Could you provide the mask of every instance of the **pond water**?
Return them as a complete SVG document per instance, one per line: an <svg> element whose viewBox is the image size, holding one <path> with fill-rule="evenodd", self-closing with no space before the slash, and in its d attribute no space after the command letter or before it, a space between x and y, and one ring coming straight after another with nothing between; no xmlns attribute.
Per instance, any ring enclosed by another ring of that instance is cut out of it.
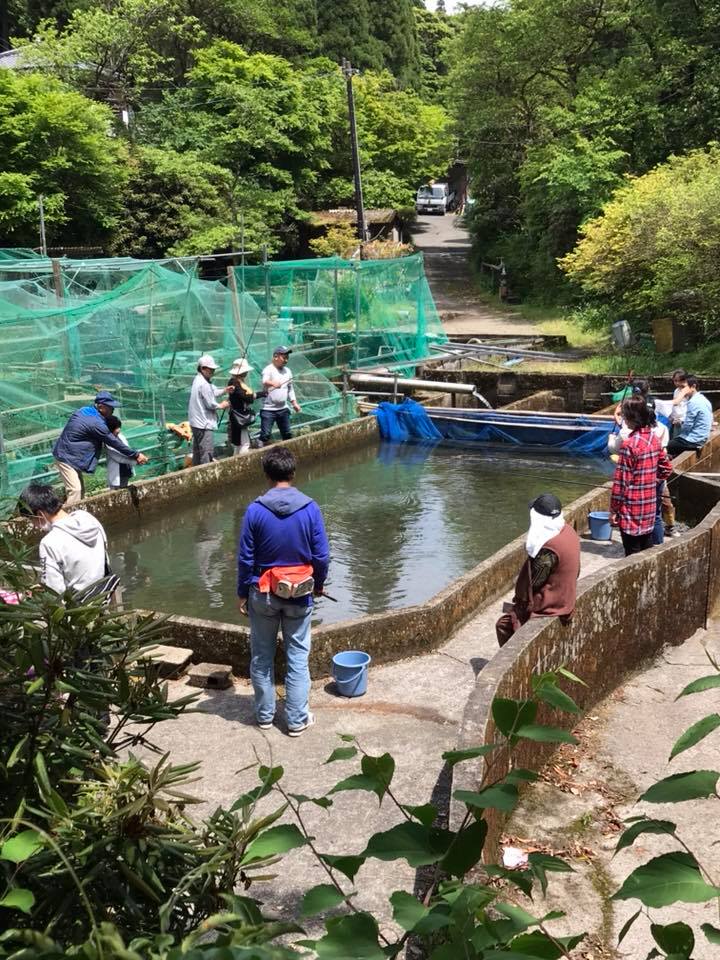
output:
<svg viewBox="0 0 720 960"><path fill-rule="evenodd" d="M329 623L424 601L527 529L529 500L549 490L568 503L609 478L608 464L596 460L491 449L473 449L405 444L374 443L333 458L300 467L296 485L318 502L323 511L333 558L326 589L338 602L323 598L316 606L316 622ZM246 505L266 489L262 476L257 483L226 487L213 498L168 508L167 514L119 531L109 530L112 568L123 577L125 605L227 622L240 621L236 608L236 543Z"/></svg>

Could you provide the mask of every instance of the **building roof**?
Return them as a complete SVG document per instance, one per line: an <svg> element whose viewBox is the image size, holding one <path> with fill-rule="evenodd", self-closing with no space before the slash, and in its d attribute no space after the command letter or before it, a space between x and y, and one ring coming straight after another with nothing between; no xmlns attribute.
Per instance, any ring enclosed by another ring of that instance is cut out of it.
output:
<svg viewBox="0 0 720 960"><path fill-rule="evenodd" d="M349 208L338 208L328 210L314 211L310 213L310 222L317 226L324 226L341 223L356 224L357 220L356 210ZM397 211L391 208L384 208L380 209L365 209L366 224L392 224L398 216Z"/></svg>

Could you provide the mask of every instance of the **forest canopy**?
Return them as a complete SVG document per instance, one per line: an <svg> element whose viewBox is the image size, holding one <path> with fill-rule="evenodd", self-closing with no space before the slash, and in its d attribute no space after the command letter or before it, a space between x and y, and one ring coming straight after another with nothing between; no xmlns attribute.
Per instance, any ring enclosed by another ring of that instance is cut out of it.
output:
<svg viewBox="0 0 720 960"><path fill-rule="evenodd" d="M427 11L412 0L340 0L332 5L303 0L274 4L264 0L70 0L55 2L11 0L1 28L20 55L16 70L0 69L0 130L10 147L0 162L0 242L10 246L37 244L37 195L44 194L49 243L98 244L117 254L156 257L236 248L243 232L248 248L292 255L298 244L298 226L312 209L352 205L353 189L346 92L338 61L347 56L359 71L354 82L366 206L410 208L419 184L445 173L454 155L455 141L443 99L446 44L452 33L445 14Z"/></svg>

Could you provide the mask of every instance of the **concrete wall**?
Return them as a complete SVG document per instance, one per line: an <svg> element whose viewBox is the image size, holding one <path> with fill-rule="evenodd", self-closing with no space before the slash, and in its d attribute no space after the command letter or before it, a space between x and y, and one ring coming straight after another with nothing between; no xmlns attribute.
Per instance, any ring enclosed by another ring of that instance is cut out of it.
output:
<svg viewBox="0 0 720 960"><path fill-rule="evenodd" d="M563 412L566 408L566 404L564 396L559 392L548 390L541 390L526 397L519 399L507 404L503 408L504 411L529 411L552 412Z"/></svg>
<svg viewBox="0 0 720 960"><path fill-rule="evenodd" d="M679 644L706 624L708 613L717 607L720 584L720 486L705 483L702 498L711 511L696 527L682 537L636 556L619 560L581 581L573 622L566 626L556 619L528 621L482 671L466 706L460 736L462 748L492 742L497 738L490 706L496 697L525 698L531 694L531 676L563 665L586 682L586 687L569 684L565 687L585 711L618 685L623 677L668 644ZM523 739L513 760L517 765L536 769L550 757L555 747ZM479 761L456 767L455 788L478 789L485 769ZM489 811L489 859L495 856L505 817L497 811ZM566 728L570 725L568 716L543 707L538 720ZM687 497L699 498L699 480L685 477L681 478ZM493 779L508 770L507 758L493 753Z"/></svg>
<svg viewBox="0 0 720 960"><path fill-rule="evenodd" d="M511 586L526 555L523 535L475 567L424 604L402 608L314 629L310 666L312 677L318 678L330 675L332 655L342 650L362 649L371 655L375 663L383 663L426 653L442 645L457 627L479 608L502 596ZM167 622L166 642L193 649L195 662L204 661L230 663L236 675L247 675L249 666L249 636L246 628L237 624L228 624L192 618L173 616ZM581 532L587 531L587 514L594 509L608 509L609 489L606 484L575 501L564 510L567 520Z"/></svg>
<svg viewBox="0 0 720 960"><path fill-rule="evenodd" d="M472 383L479 392L484 395L493 406L502 406L544 390L556 392L565 397L566 409L571 412L596 412L610 403L610 394L617 389L616 385L623 377L566 373L558 364L558 373L536 373L517 371L456 370L451 367L444 369L432 365L418 375L434 380ZM652 394L669 394L672 388L669 376L649 378ZM701 388L709 390L720 390L720 378L701 377ZM718 405L718 394L712 393L710 398L714 406ZM464 398L458 398L464 403Z"/></svg>

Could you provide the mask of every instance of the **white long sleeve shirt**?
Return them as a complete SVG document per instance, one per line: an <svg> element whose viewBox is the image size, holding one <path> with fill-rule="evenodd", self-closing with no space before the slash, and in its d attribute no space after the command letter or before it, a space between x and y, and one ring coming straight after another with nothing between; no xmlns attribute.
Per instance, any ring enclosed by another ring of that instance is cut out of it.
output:
<svg viewBox="0 0 720 960"><path fill-rule="evenodd" d="M215 387L198 371L192 385L188 407L188 421L191 427L197 429L217 429L217 411L219 404L217 398L223 394L224 389Z"/></svg>

